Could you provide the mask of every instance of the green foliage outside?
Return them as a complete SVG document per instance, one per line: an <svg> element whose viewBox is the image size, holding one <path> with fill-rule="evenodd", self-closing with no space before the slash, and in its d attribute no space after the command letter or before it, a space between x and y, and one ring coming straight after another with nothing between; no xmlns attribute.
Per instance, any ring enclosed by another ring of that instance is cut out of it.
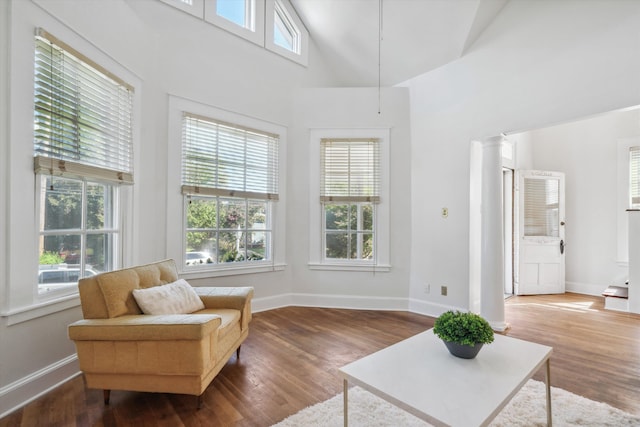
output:
<svg viewBox="0 0 640 427"><path fill-rule="evenodd" d="M265 250L265 241L254 242L253 235L247 235L246 230L254 228L260 230L257 224L264 226L266 219L267 202L257 201L246 201L241 199L194 198L189 201L187 209L187 231L186 236L187 252L208 252L217 256L217 262L232 262L245 260L244 249L248 250L247 260L259 260L264 258Z"/></svg>
<svg viewBox="0 0 640 427"><path fill-rule="evenodd" d="M326 243L326 258L335 259L370 259L373 255L373 206L370 204L325 204L325 219L326 223L325 227L327 232ZM359 257L357 252L358 244L360 242L361 253Z"/></svg>
<svg viewBox="0 0 640 427"><path fill-rule="evenodd" d="M45 251L40 255L39 264L42 265L53 265L62 263L64 260L57 252L49 251Z"/></svg>
<svg viewBox="0 0 640 427"><path fill-rule="evenodd" d="M479 315L470 312L450 311L444 313L436 319L434 326L434 333L444 341L454 342L463 345L473 346L477 343L489 344L494 341L494 332L489 323Z"/></svg>
<svg viewBox="0 0 640 427"><path fill-rule="evenodd" d="M46 177L44 207L44 230L53 231L76 229L82 229L83 181L56 177ZM40 265L65 263L74 264L80 263L81 257L81 235L71 233L45 236L43 240L43 253L40 259ZM105 201L111 202L112 193L108 186L95 183L86 183L86 208L85 229L92 230L101 230L112 225L111 218L105 215ZM104 235L96 234L85 242L85 262L99 269L104 268L105 258L105 248ZM48 260L53 260L56 262L43 262L43 257ZM48 254L58 254L57 259Z"/></svg>

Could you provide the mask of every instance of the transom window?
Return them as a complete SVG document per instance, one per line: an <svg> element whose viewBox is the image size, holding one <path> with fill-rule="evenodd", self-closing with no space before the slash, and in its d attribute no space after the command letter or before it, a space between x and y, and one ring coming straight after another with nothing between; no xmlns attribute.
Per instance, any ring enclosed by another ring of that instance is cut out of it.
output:
<svg viewBox="0 0 640 427"><path fill-rule="evenodd" d="M185 113L183 117L182 192L184 196L186 225L184 234L185 254L184 264L188 268L206 267L214 264L272 261L272 203L278 200L278 164L279 136L197 115Z"/></svg>
<svg viewBox="0 0 640 427"><path fill-rule="evenodd" d="M45 31L38 30L35 43L34 138L34 169L38 177L39 258L38 289L40 294L55 290L74 289L78 279L117 267L121 231L118 216L119 184L133 184L132 157L132 113L133 87Z"/></svg>
<svg viewBox="0 0 640 427"><path fill-rule="evenodd" d="M304 66L308 65L308 50L309 34L289 0L160 0L196 17L243 38Z"/></svg>
<svg viewBox="0 0 640 427"><path fill-rule="evenodd" d="M292 52L298 54L300 53L300 41L301 35L299 30L293 21L291 17L280 1L276 0L274 8L274 43L279 46Z"/></svg>
<svg viewBox="0 0 640 427"><path fill-rule="evenodd" d="M255 32L255 0L216 0L216 14L239 26Z"/></svg>

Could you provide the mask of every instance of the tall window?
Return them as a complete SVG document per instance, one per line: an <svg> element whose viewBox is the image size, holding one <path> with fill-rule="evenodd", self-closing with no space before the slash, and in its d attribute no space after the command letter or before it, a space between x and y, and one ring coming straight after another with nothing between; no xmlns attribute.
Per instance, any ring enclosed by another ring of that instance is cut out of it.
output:
<svg viewBox="0 0 640 427"><path fill-rule="evenodd" d="M375 260L375 226L376 204L380 202L380 144L378 139L365 139L321 139L320 196L324 217L323 224L323 238L324 256L325 260L370 261Z"/></svg>
<svg viewBox="0 0 640 427"><path fill-rule="evenodd" d="M629 207L633 209L640 209L640 146L632 146L629 150L629 198L630 196Z"/></svg>
<svg viewBox="0 0 640 427"><path fill-rule="evenodd" d="M184 237L186 250L184 262L187 268L209 267L213 264L239 263L272 261L272 203L278 200L278 154L279 136L197 115L185 113L183 117L182 172L182 191L184 195L186 222Z"/></svg>
<svg viewBox="0 0 640 427"><path fill-rule="evenodd" d="M103 68L43 30L38 30L35 42L34 155L34 171L38 175L39 249L39 263L38 282L39 293L62 289L73 289L78 279L115 268L119 254L120 227L118 216L119 184L133 184L132 165L132 108L133 88Z"/></svg>

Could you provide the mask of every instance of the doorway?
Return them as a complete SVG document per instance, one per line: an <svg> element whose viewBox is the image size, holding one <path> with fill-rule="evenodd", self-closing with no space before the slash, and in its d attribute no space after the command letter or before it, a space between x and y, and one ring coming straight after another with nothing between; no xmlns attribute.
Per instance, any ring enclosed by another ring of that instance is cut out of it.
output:
<svg viewBox="0 0 640 427"><path fill-rule="evenodd" d="M515 203L517 222L516 232L517 236L516 279L514 283L514 291L518 295L565 293L565 234L564 230L565 220L565 181L564 174L559 172L532 170L518 170Z"/></svg>

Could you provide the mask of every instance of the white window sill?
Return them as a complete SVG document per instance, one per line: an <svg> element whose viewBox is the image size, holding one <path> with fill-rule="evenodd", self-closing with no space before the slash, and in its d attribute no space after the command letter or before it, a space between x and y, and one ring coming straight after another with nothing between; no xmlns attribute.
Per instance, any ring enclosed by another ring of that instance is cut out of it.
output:
<svg viewBox="0 0 640 427"><path fill-rule="evenodd" d="M9 310L9 311L1 313L0 316L6 318L7 326L13 325L28 321L72 308L80 306L79 294L75 293L74 294L68 295L45 301L28 306Z"/></svg>
<svg viewBox="0 0 640 427"><path fill-rule="evenodd" d="M378 272L389 272L391 269L391 265L380 265L366 264L344 263L309 263L308 265L310 270L344 271Z"/></svg>
<svg viewBox="0 0 640 427"><path fill-rule="evenodd" d="M201 267L180 271L180 277L186 279L194 279L226 276L269 272L285 270L286 264L272 264L267 264L235 266L229 266L219 267L219 264L211 264L217 267Z"/></svg>

